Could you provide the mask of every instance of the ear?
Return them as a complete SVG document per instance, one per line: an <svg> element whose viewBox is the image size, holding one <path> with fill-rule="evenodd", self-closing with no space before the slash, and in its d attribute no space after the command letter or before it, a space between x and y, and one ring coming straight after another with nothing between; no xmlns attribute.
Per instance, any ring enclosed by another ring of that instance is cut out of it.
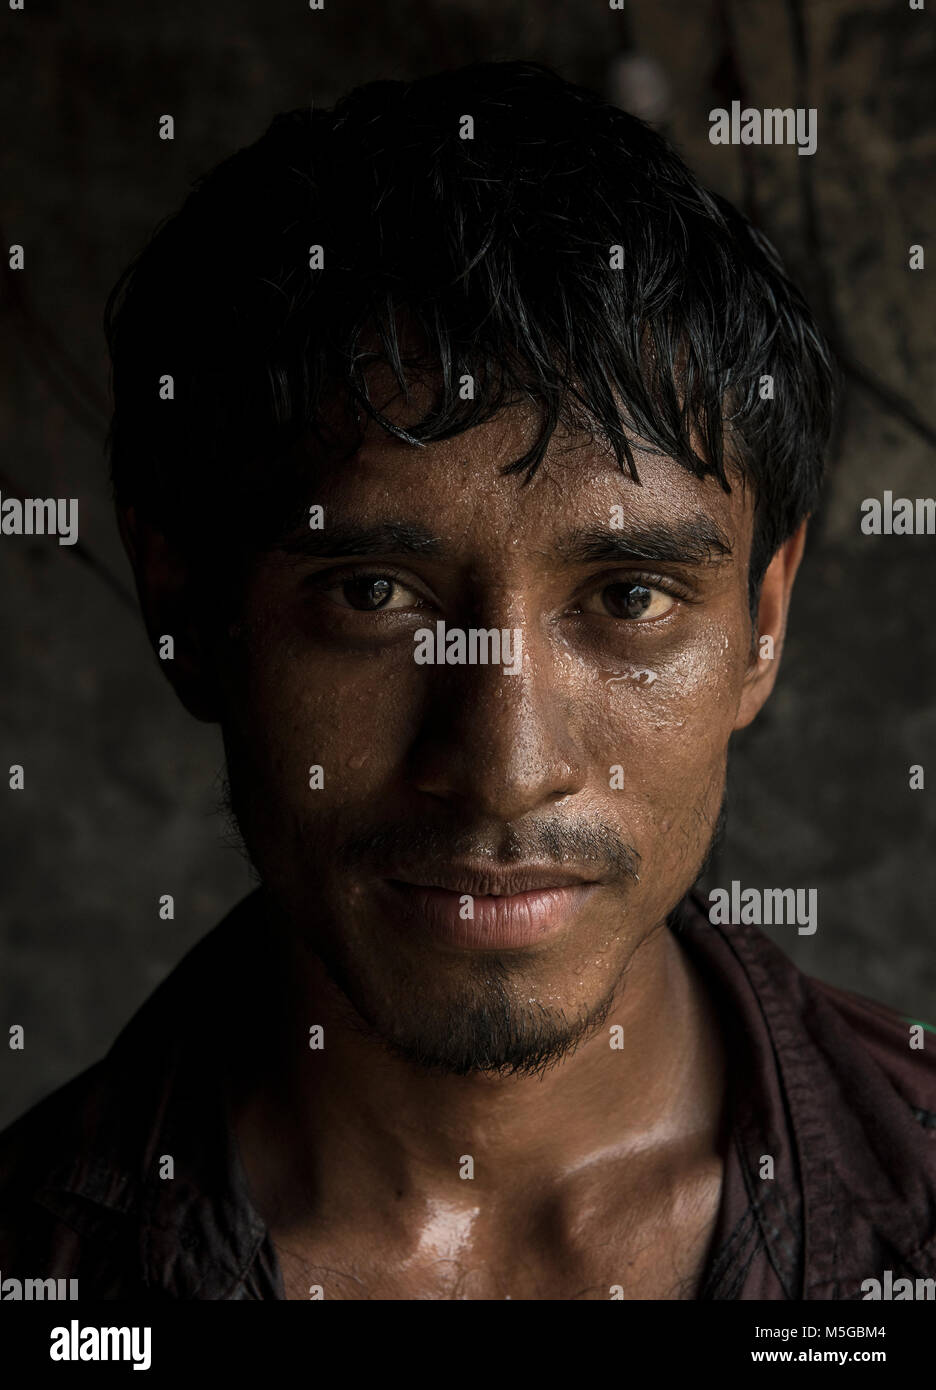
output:
<svg viewBox="0 0 936 1390"><path fill-rule="evenodd" d="M191 569L180 552L162 532L139 518L134 507L118 508L118 523L122 540L132 566L147 633L160 665L186 709L204 723L218 720L218 697L202 608L197 595Z"/></svg>
<svg viewBox="0 0 936 1390"><path fill-rule="evenodd" d="M757 632L754 653L745 677L734 731L750 724L766 702L774 686L783 648L791 591L804 549L807 525L805 519L796 531L775 554L765 573L759 600Z"/></svg>

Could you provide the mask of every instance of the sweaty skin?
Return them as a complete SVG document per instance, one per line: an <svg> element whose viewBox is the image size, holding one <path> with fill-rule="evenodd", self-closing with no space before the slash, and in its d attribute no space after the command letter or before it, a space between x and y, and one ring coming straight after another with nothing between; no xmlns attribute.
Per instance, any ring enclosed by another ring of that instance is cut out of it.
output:
<svg viewBox="0 0 936 1390"><path fill-rule="evenodd" d="M256 947L278 964L268 1018L245 1020L230 1087L234 1127L253 1198L275 1241L289 1298L306 1298L317 1284L328 1298L600 1298L693 1298L705 1266L722 1186L726 1065L716 1010L664 920L703 865L723 799L729 736L754 718L773 687L806 523L772 560L762 587L758 632L773 636L774 659L753 657L746 581L753 512L751 494L694 478L671 459L638 452L639 487L596 442L557 435L532 482L498 472L529 445L529 420L513 409L471 432L417 450L371 426L354 461L312 471L308 502L324 505L325 531L392 522L425 529L439 544L435 550L332 556L281 550L257 557L247 577L240 621L219 638L198 628L186 565L164 540L130 513L123 519L150 631L178 634L171 678L188 709L223 726L232 800L243 838L266 886L266 935ZM513 950L478 952L416 930L395 911L385 878L456 860L504 869L533 860L598 882L578 912L542 940ZM732 553L687 561L568 555L573 532L608 529L613 507L623 508L624 528L677 528L700 514L722 534ZM447 627L521 629L523 669L511 677L493 665L416 665L413 633L444 619ZM376 574L385 609L361 610ZM647 615L626 616L633 585ZM309 1048L311 1026L323 1026L324 1048ZM310 766L323 767L324 785L309 789Z"/></svg>

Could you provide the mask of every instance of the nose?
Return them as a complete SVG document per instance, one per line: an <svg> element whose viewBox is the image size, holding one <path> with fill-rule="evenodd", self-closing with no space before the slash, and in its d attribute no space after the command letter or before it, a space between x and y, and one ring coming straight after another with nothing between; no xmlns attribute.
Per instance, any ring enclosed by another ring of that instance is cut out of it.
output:
<svg viewBox="0 0 936 1390"><path fill-rule="evenodd" d="M540 646L534 649L524 628L520 628L522 659L518 673L509 675L501 664L423 666L423 677L429 685L419 731L411 747L409 765L411 784L424 793L474 816L509 822L578 792L585 784L586 768L577 737L573 698L559 657Z"/></svg>

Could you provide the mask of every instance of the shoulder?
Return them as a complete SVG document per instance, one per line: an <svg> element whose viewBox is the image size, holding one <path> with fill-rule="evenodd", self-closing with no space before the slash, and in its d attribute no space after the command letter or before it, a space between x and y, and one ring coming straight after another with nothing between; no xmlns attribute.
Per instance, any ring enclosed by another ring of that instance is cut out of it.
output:
<svg viewBox="0 0 936 1390"><path fill-rule="evenodd" d="M16 1278L81 1276L83 1296L119 1297L136 1288L144 1236L176 1211L172 1189L156 1179L156 1157L186 1149L188 1184L176 1202L181 1213L193 1184L208 1192L217 1176L223 1109L218 1096L226 1024L258 987L248 948L256 900L255 893L242 901L206 936L200 939L130 1019L105 1057L53 1091L0 1132L0 1274Z"/></svg>
<svg viewBox="0 0 936 1390"><path fill-rule="evenodd" d="M104 1059L90 1067L42 1099L0 1133L0 1270L5 1278L19 1279L69 1277L81 1273L85 1287L92 1287L86 1256L104 1240L113 1245L126 1224L124 1219L134 1202L132 1185L116 1166L112 1149L96 1150L94 1137L113 1130L122 1112L132 1133L129 1108L122 1106Z"/></svg>
<svg viewBox="0 0 936 1390"><path fill-rule="evenodd" d="M813 1000L820 1001L840 1023L857 1051L883 1073L891 1086L912 1113L914 1120L936 1140L936 1027L924 1020L913 1017L860 994L842 989L811 977L805 977L809 993Z"/></svg>
<svg viewBox="0 0 936 1390"><path fill-rule="evenodd" d="M873 999L832 985L802 971L781 947L756 926L744 924L713 925L700 898L692 894L674 924L731 993L742 1019L747 1046L759 1035L763 1057L772 1056L778 1068L792 1109L803 1119L809 1132L832 1125L841 1136L842 1159L846 1161L849 1141L876 1152L884 1130L918 1154L927 1169L936 1156L936 1120L936 1033L927 1020L916 1019Z"/></svg>
<svg viewBox="0 0 936 1390"><path fill-rule="evenodd" d="M0 1201L6 1202L12 1193L36 1188L77 1151L95 1116L99 1114L109 1089L105 1059L89 1067L36 1103L0 1132Z"/></svg>

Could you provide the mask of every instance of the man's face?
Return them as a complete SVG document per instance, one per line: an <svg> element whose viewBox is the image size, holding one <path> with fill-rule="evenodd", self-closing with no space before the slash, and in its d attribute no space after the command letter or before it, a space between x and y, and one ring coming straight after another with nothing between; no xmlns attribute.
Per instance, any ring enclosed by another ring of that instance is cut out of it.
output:
<svg viewBox="0 0 936 1390"><path fill-rule="evenodd" d="M752 521L750 497L698 480L670 459L637 453L640 487L599 446L557 435L531 483L499 472L530 444L529 424L512 410L461 436L417 450L370 426L358 457L313 475L308 502L324 507L324 527L292 535L290 549L260 556L248 577L241 617L221 670L222 717L233 806L251 858L288 923L316 952L363 1022L399 1054L448 1072L529 1071L562 1055L603 1022L627 963L694 881L708 851L722 802L729 734L757 711L742 704L753 677L747 583ZM454 864L501 872L532 863L592 885L563 897L559 910L507 946L466 922L463 938L450 925L465 909L462 894L428 910L414 885L446 882ZM511 675L502 664L418 664L416 632L442 622L450 629L520 630L522 658ZM732 553L707 543L720 533Z"/></svg>

